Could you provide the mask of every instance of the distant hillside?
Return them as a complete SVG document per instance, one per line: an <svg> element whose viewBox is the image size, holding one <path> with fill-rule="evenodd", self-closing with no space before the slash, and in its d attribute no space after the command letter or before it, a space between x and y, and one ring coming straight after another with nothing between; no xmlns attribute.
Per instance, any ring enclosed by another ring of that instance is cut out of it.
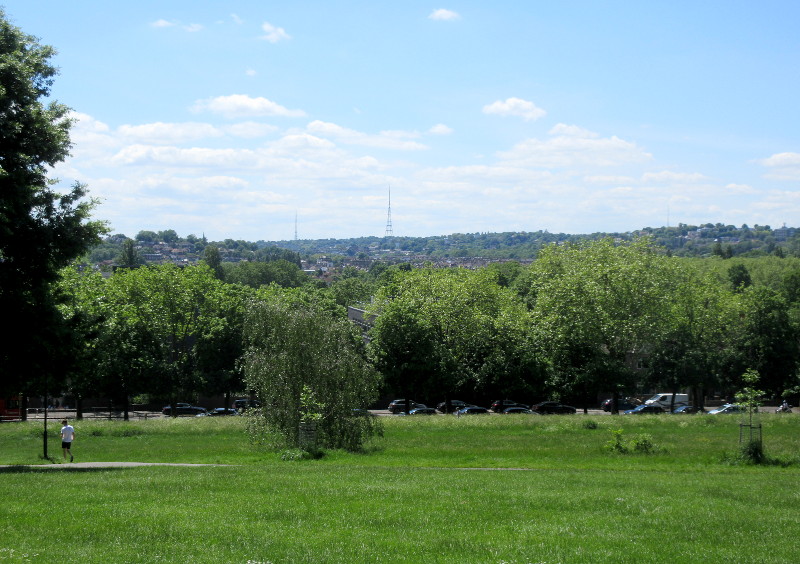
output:
<svg viewBox="0 0 800 564"><path fill-rule="evenodd" d="M361 237L357 238L252 242L228 239L214 242L192 235L181 238L172 230L156 232L143 231L135 236L139 250L145 258L156 256L154 248L167 260L181 260L193 262L200 258L206 246L212 244L218 247L224 261L263 260L271 255L264 249L277 248L292 251L305 258L322 256L341 257L364 260L390 260L404 256L429 256L431 260L453 258L481 257L487 259L534 259L541 248L549 244L569 241L594 240L609 237L626 240L647 236L676 256L702 257L716 255L727 257L738 256L760 256L770 254L788 254L800 256L800 235L795 227L739 226L707 223L699 226L680 224L674 227L644 228L635 232L579 234L550 233L546 231L490 233L456 233L448 235L424 237ZM113 262L120 253L123 242L128 238L123 234L116 234L107 238L91 252L86 260L92 264Z"/></svg>

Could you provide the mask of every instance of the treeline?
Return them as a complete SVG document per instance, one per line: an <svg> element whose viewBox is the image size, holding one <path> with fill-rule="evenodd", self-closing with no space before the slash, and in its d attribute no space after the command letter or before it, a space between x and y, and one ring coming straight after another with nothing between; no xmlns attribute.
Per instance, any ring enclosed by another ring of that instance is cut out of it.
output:
<svg viewBox="0 0 800 564"><path fill-rule="evenodd" d="M304 367L287 403L299 405L310 367L341 366L333 346L317 348L297 330L287 342L292 310L306 316L325 333L325 319L340 332L348 304L361 306L374 321L365 345L353 344L353 354L382 376L383 390L425 401L503 397L531 399L559 398L593 406L599 393L632 394L655 387L665 390L692 390L696 399L715 394L726 396L740 389L742 373L754 369L760 376L759 386L774 398L797 393L800 352L800 258L678 259L643 239L628 243L605 239L600 241L547 246L529 267L510 261L475 270L378 264L368 272L347 268L331 284L300 278L260 285L228 278L207 263L182 268L172 265L119 269L108 278L92 270L65 269L59 285L60 310L71 331L69 354L63 354L62 376L49 389L73 397L111 397L121 406L132 397L144 395L178 402L200 395L244 394L271 378L248 376L245 359L263 346L272 350L269 361ZM43 393L41 381L20 381L17 388L33 395ZM247 332L248 325L281 344L265 343ZM353 343L364 343L350 325ZM280 310L283 321L277 322L270 308ZM303 274L296 266L284 261L283 267Z"/></svg>
<svg viewBox="0 0 800 564"><path fill-rule="evenodd" d="M546 231L489 233L458 233L442 236L418 237L362 237L358 238L256 242L229 239L213 242L191 234L181 239L174 230L157 231L140 231L132 240L143 249L159 243L187 246L190 253L200 256L208 244L225 250L224 261L261 260L265 249L281 249L302 258L324 255L334 257L367 259L396 254L408 254L427 256L433 259L480 257L491 259L527 260L536 258L542 248L554 243L577 243L583 241L597 241L609 237L619 241L629 241L648 236L654 244L665 249L674 256L689 257L718 257L800 256L800 237L795 228L745 225L739 226L707 223L699 226L680 224L674 227L644 228L635 232L579 234L550 233ZM94 264L120 257L124 242L131 239L120 233L108 237L87 254L85 261Z"/></svg>

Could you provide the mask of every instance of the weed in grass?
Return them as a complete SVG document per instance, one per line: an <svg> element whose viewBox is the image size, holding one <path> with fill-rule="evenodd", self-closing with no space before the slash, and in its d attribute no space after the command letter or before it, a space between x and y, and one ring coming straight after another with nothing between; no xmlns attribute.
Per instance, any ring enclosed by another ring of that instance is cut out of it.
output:
<svg viewBox="0 0 800 564"><path fill-rule="evenodd" d="M652 454L659 450L653 442L653 437L649 434L642 434L634 436L629 440L625 440L623 429L610 430L613 438L606 443L605 448L613 453L622 454L628 454L632 453L643 454Z"/></svg>
<svg viewBox="0 0 800 564"><path fill-rule="evenodd" d="M592 430L598 428L598 423L593 419L585 419L582 424L582 428Z"/></svg>
<svg viewBox="0 0 800 564"><path fill-rule="evenodd" d="M325 451L318 449L310 449L308 450L296 448L294 449L289 449L285 450L280 453L280 459L284 461L313 460L317 460L325 456Z"/></svg>

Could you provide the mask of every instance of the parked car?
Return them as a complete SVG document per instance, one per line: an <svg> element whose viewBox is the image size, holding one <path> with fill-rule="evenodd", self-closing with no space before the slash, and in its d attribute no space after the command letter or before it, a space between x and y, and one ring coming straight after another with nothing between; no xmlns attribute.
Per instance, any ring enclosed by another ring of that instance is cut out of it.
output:
<svg viewBox="0 0 800 564"><path fill-rule="evenodd" d="M503 412L506 408L515 407L519 407L527 409L529 408L529 405L516 402L512 400L507 399L503 400L496 400L491 404L490 409L497 413Z"/></svg>
<svg viewBox="0 0 800 564"><path fill-rule="evenodd" d="M456 414L460 416L461 415L484 414L488 414L491 412L486 408L475 406L469 406L471 407L466 407L457 411Z"/></svg>
<svg viewBox="0 0 800 564"><path fill-rule="evenodd" d="M641 403L636 403L628 398L623 399L621 398L617 400L617 407L618 411L624 411L628 410L633 409ZM609 398L602 402L601 407L605 412L610 412L612 408L612 403L613 399Z"/></svg>
<svg viewBox="0 0 800 564"><path fill-rule="evenodd" d="M675 409L672 413L675 414L690 414L705 413L704 409L697 406L693 406L688 405L684 406L681 406Z"/></svg>
<svg viewBox="0 0 800 564"><path fill-rule="evenodd" d="M529 409L524 407L520 407L509 407L503 410L502 414L534 414L537 413Z"/></svg>
<svg viewBox="0 0 800 564"><path fill-rule="evenodd" d="M394 399L389 405L387 409L393 414L406 412L406 399ZM415 409L428 407L425 404L419 403L409 399L409 404L408 411Z"/></svg>
<svg viewBox="0 0 800 564"><path fill-rule="evenodd" d="M256 408L261 407L261 403L256 400L242 399L235 399L232 407L236 410L241 412L249 408Z"/></svg>
<svg viewBox="0 0 800 564"><path fill-rule="evenodd" d="M574 406L565 405L555 401L545 401L531 406L530 409L535 412L541 414L574 414L578 411Z"/></svg>
<svg viewBox="0 0 800 564"><path fill-rule="evenodd" d="M436 415L437 413L436 409L427 407L418 408L412 409L409 413L409 415Z"/></svg>
<svg viewBox="0 0 800 564"><path fill-rule="evenodd" d="M745 407L734 404L726 404L716 409L707 412L711 415L720 414L729 414L744 413L747 411Z"/></svg>
<svg viewBox="0 0 800 564"><path fill-rule="evenodd" d="M664 409L657 405L650 405L644 404L636 407L632 409L624 411L624 415L635 414L657 414L664 413Z"/></svg>
<svg viewBox="0 0 800 564"><path fill-rule="evenodd" d="M180 416L181 415L191 415L193 416L202 413L206 413L206 409L202 407L194 406L190 404L186 403L176 403L176 414ZM166 416L172 415L171 406L167 405L162 408L162 414Z"/></svg>
<svg viewBox="0 0 800 564"><path fill-rule="evenodd" d="M471 407L474 405L458 400L450 400L450 412L455 412L466 407ZM440 402L435 408L441 413L447 413L446 402Z"/></svg>

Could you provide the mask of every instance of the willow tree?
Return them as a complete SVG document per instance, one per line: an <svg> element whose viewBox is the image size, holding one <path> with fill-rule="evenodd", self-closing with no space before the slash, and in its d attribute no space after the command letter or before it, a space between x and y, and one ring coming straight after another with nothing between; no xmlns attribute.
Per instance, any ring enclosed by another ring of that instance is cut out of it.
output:
<svg viewBox="0 0 800 564"><path fill-rule="evenodd" d="M380 382L378 374L365 359L361 337L347 320L332 317L328 312L292 299L291 292L285 295L272 291L263 299L251 303L244 330L245 347L244 376L248 389L255 390L263 408L254 416L262 419L264 431L279 436L288 447L341 448L353 451L360 449L366 440L381 429L377 419L363 414L363 410L376 400ZM310 436L301 432L312 428L315 432Z"/></svg>

